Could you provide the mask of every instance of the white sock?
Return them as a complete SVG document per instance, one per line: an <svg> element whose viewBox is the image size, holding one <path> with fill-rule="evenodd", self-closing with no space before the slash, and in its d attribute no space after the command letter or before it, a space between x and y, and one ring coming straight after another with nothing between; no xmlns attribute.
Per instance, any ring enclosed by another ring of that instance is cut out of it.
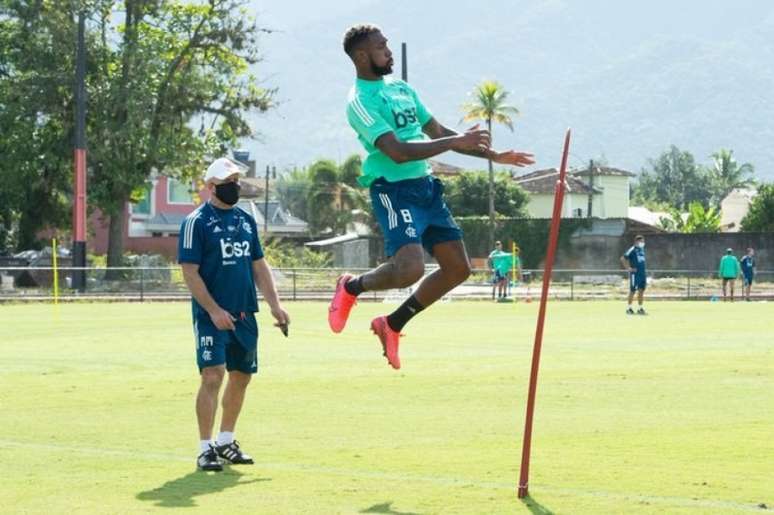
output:
<svg viewBox="0 0 774 515"><path fill-rule="evenodd" d="M209 449L211 445L211 441L209 440L200 440L200 451L201 453L205 452Z"/></svg>
<svg viewBox="0 0 774 515"><path fill-rule="evenodd" d="M220 431L217 437L217 445L224 445L232 443L234 440L234 432L228 432Z"/></svg>
<svg viewBox="0 0 774 515"><path fill-rule="evenodd" d="M628 309L632 309L633 308L633 304L629 303L628 305Z"/></svg>

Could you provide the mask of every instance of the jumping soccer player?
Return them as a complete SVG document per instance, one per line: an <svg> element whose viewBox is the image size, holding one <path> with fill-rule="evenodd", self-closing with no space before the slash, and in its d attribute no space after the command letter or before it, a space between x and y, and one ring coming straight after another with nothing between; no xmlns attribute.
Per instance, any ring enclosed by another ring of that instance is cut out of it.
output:
<svg viewBox="0 0 774 515"><path fill-rule="evenodd" d="M363 175L358 179L361 185L369 188L374 211L385 236L385 248L389 261L357 278L346 273L338 278L335 293L329 308L329 326L337 333L343 330L356 297L365 291L406 288L424 276L424 247L440 265L401 306L389 315L376 317L371 323L371 329L378 336L389 364L396 369L400 368L399 349L400 332L409 320L466 279L470 273L470 265L462 239L462 232L455 222L443 199L443 187L440 180L431 176L427 159L450 150L469 155L491 159L497 163L518 166L533 164L532 154L513 151L499 152L490 149L490 133L475 126L461 134L445 127L435 120L412 87L405 82L386 76L392 73L393 59L385 37L377 26L357 25L347 31L343 39L343 48L354 64L357 78L348 98L347 118L368 155L363 164Z"/></svg>
<svg viewBox="0 0 774 515"><path fill-rule="evenodd" d="M719 276L722 281L723 302L727 302L727 289L730 284L730 301L734 303L734 293L735 281L740 272L740 265L731 248L726 248L726 254L721 258L719 268Z"/></svg>
<svg viewBox="0 0 774 515"><path fill-rule="evenodd" d="M224 158L216 160L208 167L204 179L212 198L190 214L181 225L178 251L185 281L192 295L192 310L197 359L201 380L196 402L196 408L200 437L200 452L196 464L201 470L222 471L222 461L233 464L253 464L252 458L241 450L234 436L235 427L252 374L257 372L257 348L258 328L254 313L258 310L255 285L260 289L278 326L286 330L289 318L280 303L269 266L264 258L255 221L247 212L236 206L239 199L239 176L244 172L236 163ZM211 442L219 391L227 369L228 380L222 399L222 420L216 442Z"/></svg>
<svg viewBox="0 0 774 515"><path fill-rule="evenodd" d="M643 235L637 235L634 240L634 245L623 254L620 259L622 265L629 273L629 283L630 291L628 297L628 305L626 313L631 315L635 314L632 306L633 302L634 294L637 293L637 299L639 308L636 313L640 315L645 315L646 313L643 307L643 300L644 292L647 286L645 251L645 241Z"/></svg>
<svg viewBox="0 0 774 515"><path fill-rule="evenodd" d="M751 301L750 297L751 287L754 279L756 264L753 248L749 247L747 250L747 254L740 259L740 264L743 276L743 294L747 302Z"/></svg>

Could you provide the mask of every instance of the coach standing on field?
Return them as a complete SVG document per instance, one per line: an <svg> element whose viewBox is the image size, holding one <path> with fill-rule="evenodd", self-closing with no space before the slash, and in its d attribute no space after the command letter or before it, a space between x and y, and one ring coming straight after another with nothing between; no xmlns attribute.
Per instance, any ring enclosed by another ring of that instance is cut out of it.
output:
<svg viewBox="0 0 774 515"><path fill-rule="evenodd" d="M178 254L185 281L192 295L192 310L197 358L201 381L196 403L196 411L200 435L200 452L196 465L202 470L221 471L223 462L235 464L253 464L252 458L241 450L233 434L251 375L257 372L257 348L258 330L255 314L257 310L256 284L260 290L278 325L286 331L289 318L280 303L269 265L264 258L255 221L247 212L236 206L239 199L241 167L228 159L222 158L213 162L207 169L204 182L212 197L187 217L181 227L178 246ZM227 369L229 377L222 399L223 411L219 434L215 443L211 441L219 391Z"/></svg>

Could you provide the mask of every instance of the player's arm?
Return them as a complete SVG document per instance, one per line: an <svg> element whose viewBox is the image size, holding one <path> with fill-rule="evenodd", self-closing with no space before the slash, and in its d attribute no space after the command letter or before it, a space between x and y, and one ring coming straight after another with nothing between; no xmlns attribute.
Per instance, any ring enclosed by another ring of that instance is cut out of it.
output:
<svg viewBox="0 0 774 515"><path fill-rule="evenodd" d="M208 313L215 326L220 330L234 330L233 317L219 306L210 294L199 273L199 265L195 263L181 263L184 280L191 294L194 298Z"/></svg>
<svg viewBox="0 0 774 515"><path fill-rule="evenodd" d="M428 159L450 150L459 151L479 152L483 153L488 150L490 142L490 136L487 130L472 129L464 133L430 140L410 141L402 141L397 138L394 132L387 132L378 137L375 142L376 147L396 163L400 163Z"/></svg>
<svg viewBox="0 0 774 515"><path fill-rule="evenodd" d="M530 153L509 150L502 153L490 148L486 149L461 150L453 149L459 153L491 160L499 164L507 164L521 167L534 164L534 156ZM455 131L444 126L433 117L428 122L423 125L422 129L425 134L433 140L448 137L452 137L459 134ZM478 124L471 129L478 129Z"/></svg>
<svg viewBox="0 0 774 515"><path fill-rule="evenodd" d="M287 326L290 322L289 316L281 305L272 274L271 268L265 258L253 260L252 264L255 283L262 295L264 299L270 307L271 313L277 322L274 325L278 327Z"/></svg>
<svg viewBox="0 0 774 515"><path fill-rule="evenodd" d="M633 271L629 263L626 255L624 255L620 257L620 261L622 265L622 266L626 271L631 272Z"/></svg>

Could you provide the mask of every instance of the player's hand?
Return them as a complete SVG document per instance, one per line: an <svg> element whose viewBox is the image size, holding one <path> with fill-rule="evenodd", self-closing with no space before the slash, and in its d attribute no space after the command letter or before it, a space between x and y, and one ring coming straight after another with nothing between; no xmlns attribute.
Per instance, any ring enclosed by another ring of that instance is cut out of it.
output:
<svg viewBox="0 0 774 515"><path fill-rule="evenodd" d="M276 306L271 308L271 313L276 321L274 325L275 327L279 327L286 335L287 327L290 323L290 319L288 313L280 306Z"/></svg>
<svg viewBox="0 0 774 515"><path fill-rule="evenodd" d="M511 165L519 167L529 166L535 163L534 156L533 154L525 152L519 152L512 150L507 150L509 151L494 153L493 161L499 164Z"/></svg>
<svg viewBox="0 0 774 515"><path fill-rule="evenodd" d="M234 322L236 319L228 312L219 307L218 308L208 313L214 325L220 330L235 330Z"/></svg>
<svg viewBox="0 0 774 515"><path fill-rule="evenodd" d="M488 152L491 144L491 137L489 131L480 129L478 123L464 132L456 137L453 148L455 150L465 151Z"/></svg>

